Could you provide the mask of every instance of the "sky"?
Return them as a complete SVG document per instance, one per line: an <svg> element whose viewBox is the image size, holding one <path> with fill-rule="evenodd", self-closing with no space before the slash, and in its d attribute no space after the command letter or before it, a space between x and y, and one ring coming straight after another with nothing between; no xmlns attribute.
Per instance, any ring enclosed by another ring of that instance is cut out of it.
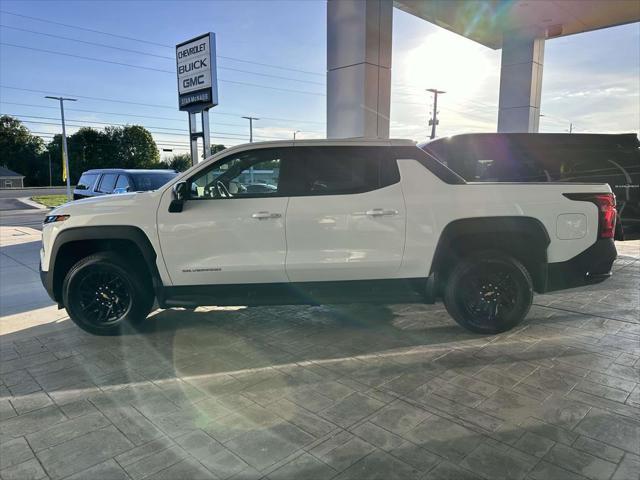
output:
<svg viewBox="0 0 640 480"><path fill-rule="evenodd" d="M0 7L0 112L15 115L46 139L60 132L58 104L43 95L65 95L79 99L65 108L69 134L84 126L100 128L110 124L141 124L152 130L158 146L180 154L187 151L187 113L178 112L174 45L208 31L217 33L219 105L210 111L211 141L229 146L248 141L248 122L240 117L253 115L255 140L288 139L298 130L297 138L325 137L326 0L146 1L54 1L2 0ZM424 140L429 133L428 120L432 99L423 89L433 87L448 91L439 98L439 136L470 132L496 131L499 82L500 50L495 51L394 8L392 82L391 137ZM572 122L574 132L638 132L640 125L640 24L636 23L546 41L540 132L566 132Z"/></svg>

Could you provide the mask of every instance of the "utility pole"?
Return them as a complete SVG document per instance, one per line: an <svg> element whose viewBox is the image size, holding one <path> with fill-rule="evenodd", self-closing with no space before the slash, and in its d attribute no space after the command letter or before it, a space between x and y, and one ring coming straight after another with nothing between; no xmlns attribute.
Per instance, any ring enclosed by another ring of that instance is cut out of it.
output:
<svg viewBox="0 0 640 480"><path fill-rule="evenodd" d="M295 130L293 133L293 139L295 142L296 138L296 134L302 132L299 130Z"/></svg>
<svg viewBox="0 0 640 480"><path fill-rule="evenodd" d="M254 142L253 141L253 121L256 120L256 121L260 119L259 118L250 116L244 116L241 118L247 119L249 120L250 132L250 143Z"/></svg>
<svg viewBox="0 0 640 480"><path fill-rule="evenodd" d="M64 101L76 101L78 99L61 97L49 96L44 97L50 99L59 100L61 112L62 134L63 158L63 164L64 172L66 179L66 184L67 200L70 201L72 200L70 181L69 161L67 145L65 124L64 115L64 106L63 108Z"/></svg>
<svg viewBox="0 0 640 480"><path fill-rule="evenodd" d="M573 130L573 125L574 124L570 123L569 130L569 134L572 134Z"/></svg>
<svg viewBox="0 0 640 480"><path fill-rule="evenodd" d="M438 95L446 93L445 91L441 91L436 89L431 88L425 90L434 94L433 110L432 117L429 121L429 125L432 127L431 132L430 139L434 139L436 135L436 127L439 122L437 118L437 105Z"/></svg>
<svg viewBox="0 0 640 480"><path fill-rule="evenodd" d="M52 172L51 157L51 153L52 152L48 151L49 173L49 186L52 187Z"/></svg>

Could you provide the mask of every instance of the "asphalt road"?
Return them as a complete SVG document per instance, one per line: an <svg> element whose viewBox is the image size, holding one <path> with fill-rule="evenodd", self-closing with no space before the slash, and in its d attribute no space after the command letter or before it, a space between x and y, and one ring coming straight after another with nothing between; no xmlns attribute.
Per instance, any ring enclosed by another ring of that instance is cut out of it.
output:
<svg viewBox="0 0 640 480"><path fill-rule="evenodd" d="M42 223L46 214L50 211L47 209L37 209L16 210L8 210L0 211L0 227L6 227L10 226L17 227L29 227L40 230L42 229Z"/></svg>
<svg viewBox="0 0 640 480"><path fill-rule="evenodd" d="M40 209L24 203L17 199L38 195L43 195L64 193L64 188L53 189L22 189L0 190L0 227L29 227L41 230L42 226L42 222L49 209Z"/></svg>
<svg viewBox="0 0 640 480"><path fill-rule="evenodd" d="M9 198L16 198L31 197L37 195L41 195L62 194L66 193L66 187L53 187L51 188L40 188L32 189L34 188L16 189L0 189L0 199Z"/></svg>
<svg viewBox="0 0 640 480"><path fill-rule="evenodd" d="M31 209L36 209L36 207L26 204L14 198L0 198L0 211L24 210Z"/></svg>

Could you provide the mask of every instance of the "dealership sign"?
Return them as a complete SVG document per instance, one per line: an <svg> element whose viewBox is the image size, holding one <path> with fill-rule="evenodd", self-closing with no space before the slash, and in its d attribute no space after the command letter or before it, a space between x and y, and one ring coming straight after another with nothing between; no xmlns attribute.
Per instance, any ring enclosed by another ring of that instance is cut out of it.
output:
<svg viewBox="0 0 640 480"><path fill-rule="evenodd" d="M208 33L176 45L177 77L178 81L179 109L194 112L205 110L218 104L217 86L215 33Z"/></svg>

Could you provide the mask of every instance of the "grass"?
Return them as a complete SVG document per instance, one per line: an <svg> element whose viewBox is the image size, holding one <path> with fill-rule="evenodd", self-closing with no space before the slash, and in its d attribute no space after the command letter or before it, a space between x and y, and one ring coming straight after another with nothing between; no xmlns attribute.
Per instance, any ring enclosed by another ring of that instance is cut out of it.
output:
<svg viewBox="0 0 640 480"><path fill-rule="evenodd" d="M67 195L42 195L40 196L35 196L31 197L31 201L32 200L43 205L47 207L52 208L59 206L67 202Z"/></svg>

